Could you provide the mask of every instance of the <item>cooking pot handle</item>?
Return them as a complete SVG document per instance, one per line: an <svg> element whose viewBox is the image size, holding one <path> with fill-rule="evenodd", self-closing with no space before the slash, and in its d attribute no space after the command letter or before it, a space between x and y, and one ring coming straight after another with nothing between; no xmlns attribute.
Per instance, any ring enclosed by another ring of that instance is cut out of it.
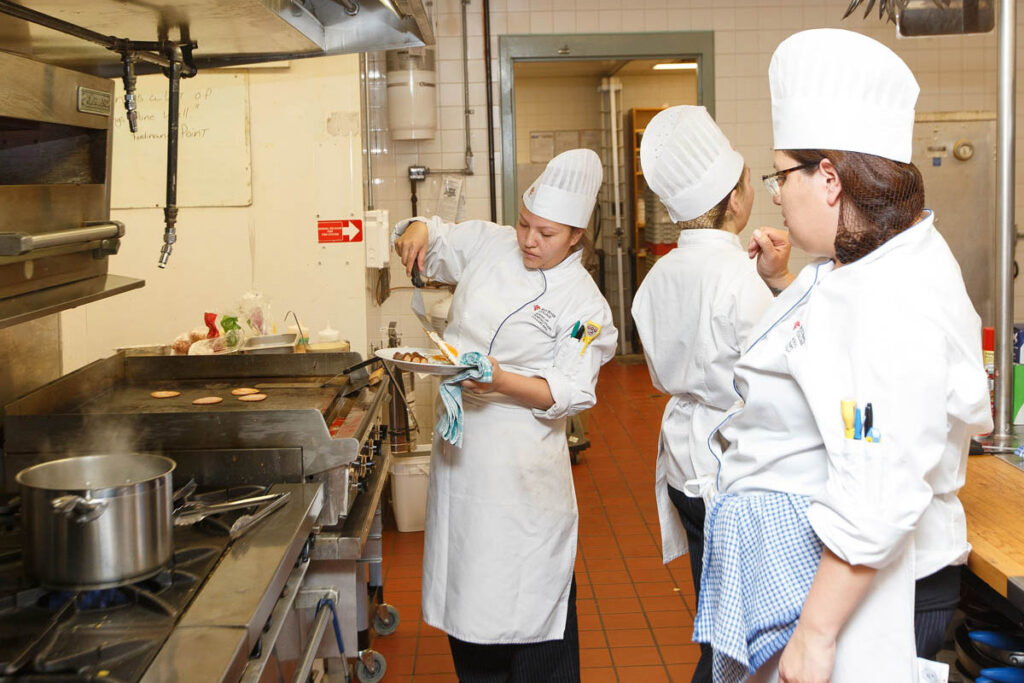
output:
<svg viewBox="0 0 1024 683"><path fill-rule="evenodd" d="M74 515L74 521L78 523L83 524L94 520L101 516L107 506L107 501L89 499L74 495L66 495L52 499L51 504L53 511L68 517Z"/></svg>

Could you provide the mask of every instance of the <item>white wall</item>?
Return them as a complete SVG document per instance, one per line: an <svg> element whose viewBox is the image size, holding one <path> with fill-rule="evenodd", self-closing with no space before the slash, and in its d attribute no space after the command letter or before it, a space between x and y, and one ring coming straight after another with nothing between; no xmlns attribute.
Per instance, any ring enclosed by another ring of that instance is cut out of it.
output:
<svg viewBox="0 0 1024 683"><path fill-rule="evenodd" d="M771 116L767 76L768 61L777 44L791 33L807 28L836 27L860 31L887 44L906 60L922 85L918 111L994 110L996 106L996 34L976 36L897 39L893 25L857 16L839 21L848 3L841 0L639 0L627 4L614 0L491 0L494 121L499 124L498 36L502 34L599 33L713 30L715 43L717 120L757 176L771 171ZM406 167L413 163L460 168L462 143L460 0L435 0L433 7L438 36L440 132L436 142L394 142L392 156L377 167L383 181L378 187L378 204L396 219L409 213ZM477 156L477 175L469 179L468 217L488 217L486 168L486 122L480 0L469 1L470 88L473 149ZM744 240L755 225L781 225L779 212L759 186L752 217ZM398 292L382 308L381 317L400 319L408 308L408 296ZM1024 208L1024 143L1017 141L1017 212ZM1024 319L1024 278L1018 279L1018 319ZM501 130L495 132L496 166L500 173ZM1024 104L1018 100L1017 131L1024 131ZM1024 41L1018 41L1018 64L1024 63ZM1018 35L1024 22L1024 13L1018 13ZM499 176L497 205L501 207ZM795 256L796 266L807 259Z"/></svg>
<svg viewBox="0 0 1024 683"><path fill-rule="evenodd" d="M290 61L286 67L251 69L248 75L252 181L252 205L239 207L181 209L177 225L178 239L166 270L157 269L163 229L163 209L121 209L112 211L112 217L125 223L127 232L119 254L111 259L110 272L146 279L144 288L60 314L65 372L110 354L116 346L169 342L182 332L203 324L203 312L230 309L253 284L271 301L271 317L282 332L285 312L294 309L305 328L322 329L328 322L350 340L353 350L365 351L367 303L363 243L318 245L316 219L359 218L363 209L358 56L345 56ZM165 163L163 159L134 159L132 149L114 148L113 164ZM255 259L250 259L250 225L255 237Z"/></svg>

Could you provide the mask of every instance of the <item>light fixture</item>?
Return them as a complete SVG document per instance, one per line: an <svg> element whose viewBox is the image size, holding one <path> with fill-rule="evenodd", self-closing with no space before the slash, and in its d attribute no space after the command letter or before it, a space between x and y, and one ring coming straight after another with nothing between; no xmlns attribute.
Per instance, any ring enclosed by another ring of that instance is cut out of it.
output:
<svg viewBox="0 0 1024 683"><path fill-rule="evenodd" d="M696 62L671 62L667 63L661 63L655 64L652 68L655 70L697 70L698 66Z"/></svg>

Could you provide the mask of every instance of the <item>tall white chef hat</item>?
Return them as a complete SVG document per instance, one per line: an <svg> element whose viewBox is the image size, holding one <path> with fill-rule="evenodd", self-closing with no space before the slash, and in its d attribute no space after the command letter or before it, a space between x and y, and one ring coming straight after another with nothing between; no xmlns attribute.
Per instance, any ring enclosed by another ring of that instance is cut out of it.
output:
<svg viewBox="0 0 1024 683"><path fill-rule="evenodd" d="M590 149L574 149L563 152L552 159L541 174L523 194L523 203L529 211L542 218L574 227L587 228L603 177L603 168L598 155Z"/></svg>
<svg viewBox="0 0 1024 683"><path fill-rule="evenodd" d="M744 166L744 161L712 119L704 107L683 105L671 107L658 113L645 127L641 143L640 162L646 183L657 194L674 222L687 221L702 215L719 203L737 185Z"/></svg>
<svg viewBox="0 0 1024 683"><path fill-rule="evenodd" d="M794 34L780 44L771 58L769 72L775 149L832 149L866 153L905 163L911 162L914 109L920 89L909 67L889 48L870 38L851 31L836 29L813 29Z"/></svg>

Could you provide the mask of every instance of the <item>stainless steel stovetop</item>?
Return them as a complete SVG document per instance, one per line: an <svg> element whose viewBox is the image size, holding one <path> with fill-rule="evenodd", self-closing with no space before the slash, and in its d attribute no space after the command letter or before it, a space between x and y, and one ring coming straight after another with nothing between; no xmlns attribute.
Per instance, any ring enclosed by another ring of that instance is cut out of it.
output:
<svg viewBox="0 0 1024 683"><path fill-rule="evenodd" d="M322 484L274 484L272 492L290 491L288 503L233 543L227 531L238 513L215 516L193 526L174 528L175 558L162 572L143 582L101 591L53 591L37 585L25 576L21 565L19 524L16 511L0 509L0 681L98 681L111 682L183 680L239 680L251 658L261 655L263 630L288 580L309 557L309 539L323 503ZM230 498L253 492L250 487L228 492Z"/></svg>

